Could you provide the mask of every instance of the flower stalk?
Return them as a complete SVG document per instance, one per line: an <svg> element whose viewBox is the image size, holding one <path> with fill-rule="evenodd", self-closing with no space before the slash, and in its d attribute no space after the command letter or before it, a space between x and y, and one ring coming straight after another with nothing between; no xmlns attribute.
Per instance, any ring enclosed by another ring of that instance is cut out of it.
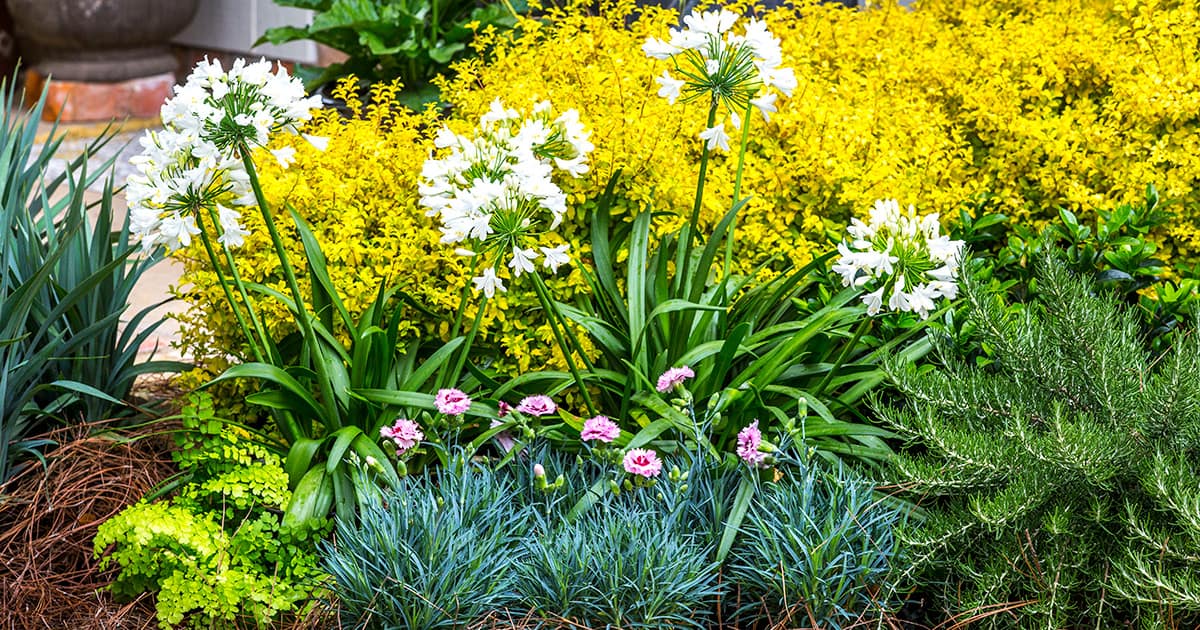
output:
<svg viewBox="0 0 1200 630"><path fill-rule="evenodd" d="M250 153L250 147L242 140L237 147L245 166L249 181L262 216L280 262L283 273L295 303L296 311L296 319L306 343L312 354L311 359L314 370L317 374L327 421L333 425L325 427L331 431L340 428L341 424L337 409L337 404L324 355L309 318L309 314L302 297L295 273L285 249L269 205L262 191Z"/></svg>

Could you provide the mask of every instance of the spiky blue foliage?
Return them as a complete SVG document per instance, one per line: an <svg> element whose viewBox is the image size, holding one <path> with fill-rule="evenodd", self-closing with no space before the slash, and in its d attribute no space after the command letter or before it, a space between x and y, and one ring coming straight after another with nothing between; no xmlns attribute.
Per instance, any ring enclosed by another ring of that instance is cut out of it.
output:
<svg viewBox="0 0 1200 630"><path fill-rule="evenodd" d="M25 95L17 92L15 79L0 79L0 485L28 458L39 457L49 442L30 437L66 419L104 419L129 392L138 374L179 369L180 364L162 362L137 364L138 349L156 329L151 308L126 314L133 285L155 263L156 257L136 257L125 226L115 219L111 178L105 183L99 203L89 204L84 193L111 172L112 159L91 170L87 158L113 139L107 131L85 148L84 154L65 162L65 172L55 177L48 172L65 136L52 124L45 142L38 143L39 120L47 99L45 90L28 112L19 106Z"/></svg>
<svg viewBox="0 0 1200 630"><path fill-rule="evenodd" d="M711 559L712 546L703 530L696 531L686 513L657 503L653 489L630 493L621 500L589 511L573 521L543 521L547 536L526 538L524 560L517 568L517 590L521 601L534 615L550 622L565 619L590 627L651 628L678 627L702 627L711 619L720 590L715 563Z"/></svg>
<svg viewBox="0 0 1200 630"><path fill-rule="evenodd" d="M749 628L756 624L839 629L863 617L877 614L888 607L895 591L886 580L896 556L896 542L893 531L900 518L899 511L880 502L873 485L840 467L828 471L812 463L797 469L791 468L776 481L764 484L758 491L728 565L729 578L742 604L735 613L740 625Z"/></svg>
<svg viewBox="0 0 1200 630"><path fill-rule="evenodd" d="M521 505L512 481L464 463L460 459L435 479L428 475L406 478L396 492L364 503L358 521L338 519L335 543L323 544L324 568L334 577L331 589L341 604L343 625L354 628L405 629L418 630L459 627L513 603L514 565L523 553L519 540L531 519L531 511Z"/></svg>

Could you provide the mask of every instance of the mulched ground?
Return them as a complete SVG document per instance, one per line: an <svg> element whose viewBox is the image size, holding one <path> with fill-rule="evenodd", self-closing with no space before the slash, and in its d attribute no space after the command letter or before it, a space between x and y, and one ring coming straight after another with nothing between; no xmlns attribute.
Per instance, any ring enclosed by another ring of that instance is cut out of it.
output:
<svg viewBox="0 0 1200 630"><path fill-rule="evenodd" d="M0 629L130 629L155 628L153 604L147 596L130 603L115 603L107 592L99 589L109 583L112 576L99 572L91 548L98 524L140 499L148 491L175 472L169 453L170 439L161 434L162 426L116 432L103 424L87 424L58 429L45 436L59 444L44 468L34 462L0 490Z"/></svg>
<svg viewBox="0 0 1200 630"><path fill-rule="evenodd" d="M35 461L0 488L0 630L148 630L157 628L153 598L146 594L131 602L116 602L106 589L116 572L99 570L91 543L100 524L135 502L178 471L170 457L174 444L171 434L179 425L166 420L131 427L128 421L79 424L55 430L43 436L58 445L49 451L45 468ZM172 406L181 393L168 375L152 375L140 378L131 395L132 403L142 410L142 418L167 416L179 411ZM307 619L282 619L276 627L291 630L308 630L337 627L337 623L325 609L316 611Z"/></svg>

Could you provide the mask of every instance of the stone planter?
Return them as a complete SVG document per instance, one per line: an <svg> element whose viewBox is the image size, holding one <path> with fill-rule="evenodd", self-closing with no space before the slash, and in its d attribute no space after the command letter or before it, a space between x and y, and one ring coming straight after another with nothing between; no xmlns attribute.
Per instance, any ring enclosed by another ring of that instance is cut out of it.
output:
<svg viewBox="0 0 1200 630"><path fill-rule="evenodd" d="M197 10L197 0L6 0L16 26L18 40L29 67L43 76L50 75L59 80L91 82L115 82L176 71L176 61L166 46L170 39L188 25Z"/></svg>

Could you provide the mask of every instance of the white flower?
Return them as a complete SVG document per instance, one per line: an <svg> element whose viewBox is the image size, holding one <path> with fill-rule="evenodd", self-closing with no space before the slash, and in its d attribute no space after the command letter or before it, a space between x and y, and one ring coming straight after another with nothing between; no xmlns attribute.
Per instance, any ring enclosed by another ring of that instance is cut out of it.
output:
<svg viewBox="0 0 1200 630"><path fill-rule="evenodd" d="M536 251L532 249L524 249L517 247L513 247L512 252L512 258L508 265L513 271L514 277L519 277L522 273L533 272L535 267L534 262L538 255Z"/></svg>
<svg viewBox="0 0 1200 630"><path fill-rule="evenodd" d="M240 224L240 215L237 211L218 204L217 206L219 222L221 227L222 232L218 239L220 243L228 247L233 248L239 247L244 244L244 237L250 234Z"/></svg>
<svg viewBox="0 0 1200 630"><path fill-rule="evenodd" d="M709 150L720 149L726 151L730 151L729 138L725 131L724 122L699 133L699 137L706 142L706 148Z"/></svg>
<svg viewBox="0 0 1200 630"><path fill-rule="evenodd" d="M932 288L929 284L923 283L916 286L908 296L908 310L914 312L922 319L927 319L931 311L935 310L936 306L933 300L941 296L940 292Z"/></svg>
<svg viewBox="0 0 1200 630"><path fill-rule="evenodd" d="M889 300L888 305L890 309L898 311L904 311L909 310L909 295L904 292L905 279L903 275L897 277L893 289L892 294Z"/></svg>
<svg viewBox="0 0 1200 630"><path fill-rule="evenodd" d="M856 287L870 287L874 289L862 297L870 315L883 311L883 295L890 292L887 305L888 310L913 312L925 320L936 308L938 298L956 299L959 291L957 277L963 242L939 234L940 226L936 212L920 217L912 205L903 211L896 200L878 200L871 209L868 223L855 218L846 229L850 242L844 241L837 246L839 257L831 270L842 276L843 284Z"/></svg>
<svg viewBox="0 0 1200 630"><path fill-rule="evenodd" d="M459 136L454 133L447 127L443 126L437 133L434 140L435 147L440 148L446 148L463 144ZM426 165L430 164L427 161Z"/></svg>
<svg viewBox="0 0 1200 630"><path fill-rule="evenodd" d="M167 246L169 250L173 251L190 245L192 236L200 234L200 230L197 226L194 217L189 215L185 216L174 212L160 220L159 225L159 235L158 242Z"/></svg>
<svg viewBox="0 0 1200 630"><path fill-rule="evenodd" d="M957 264L959 258L964 244L962 240L951 240L949 236L938 236L927 241L931 258L936 261L940 262Z"/></svg>
<svg viewBox="0 0 1200 630"><path fill-rule="evenodd" d="M271 149L270 152L280 165L281 169L287 169L295 160L295 148L288 146L277 149Z"/></svg>
<svg viewBox="0 0 1200 630"><path fill-rule="evenodd" d="M700 13L694 12L684 18L684 23L691 31L708 36L715 36L725 33L738 21L738 15L725 9Z"/></svg>
<svg viewBox="0 0 1200 630"><path fill-rule="evenodd" d="M760 79L762 83L770 87L777 89L786 96L790 98L798 83L791 68L766 67L767 68L760 68Z"/></svg>
<svg viewBox="0 0 1200 630"><path fill-rule="evenodd" d="M745 28L744 41L754 52L756 56L761 58L766 65L770 67L778 66L782 60L782 53L779 40L768 29L766 23L755 18L751 18Z"/></svg>
<svg viewBox="0 0 1200 630"><path fill-rule="evenodd" d="M669 71L664 70L663 74L655 79L661 87L658 92L658 96L666 98L670 104L674 104L680 95L682 87L685 85L685 81L676 79L671 76Z"/></svg>
<svg viewBox="0 0 1200 630"><path fill-rule="evenodd" d="M173 250L190 244L192 236L200 234L193 212L207 212L215 198L231 199L233 205L251 205L255 203L248 176L237 153L240 144L265 146L275 132L295 133L299 124L311 117L311 109L319 105L319 97L307 97L301 82L265 60L251 64L239 58L226 73L218 61L203 60L160 109L163 129L145 134L141 140L142 153L130 160L136 171L127 178L126 201L130 210L131 232L141 240L143 248L149 250L162 244ZM234 248L242 243L247 232L241 227L236 210L219 210L220 242ZM269 151L284 169L296 158L292 146Z"/></svg>
<svg viewBox="0 0 1200 630"><path fill-rule="evenodd" d="M519 118L519 114L516 110L505 108L499 98L495 98L490 105L489 111L480 118L482 124L504 121Z"/></svg>
<svg viewBox="0 0 1200 630"><path fill-rule="evenodd" d="M537 270L538 240L548 230L555 230L568 211L568 197L554 179L560 172L576 178L588 172L588 157L594 149L588 129L580 122L578 110L569 109L554 117L550 101L535 102L528 117L496 100L482 117L474 136L460 136L443 127L434 140L440 154L425 161L418 186L421 205L427 209L427 215L439 218L443 244L470 244L457 247L457 251L482 256L482 265L491 267L473 281L481 292L504 290L503 284L495 274L496 257L512 253L505 262L515 278ZM553 269L567 260L564 249L541 248L547 257L545 267Z"/></svg>
<svg viewBox="0 0 1200 630"><path fill-rule="evenodd" d="M559 266L570 263L570 259L567 253L570 245L565 243L554 248L540 247L541 251L544 257L543 265L556 273Z"/></svg>
<svg viewBox="0 0 1200 630"><path fill-rule="evenodd" d="M686 75L684 85L689 91L710 93L730 110L745 108L745 100L750 100L767 118L778 109L775 102L779 93L790 97L798 84L793 70L782 65L783 58L780 40L771 33L765 22L752 18L746 21L740 34L735 28L740 16L730 11L722 9L703 12L693 12L683 18L684 28L670 30L669 42L650 37L643 45L643 50L648 56L658 59L673 59L676 68L695 69ZM660 86L659 94L673 103L684 88L667 72L657 80Z"/></svg>
<svg viewBox="0 0 1200 630"><path fill-rule="evenodd" d="M938 297L944 297L952 300L957 298L959 290L958 283L951 281L933 281L926 284L931 292L931 297L935 299Z"/></svg>
<svg viewBox="0 0 1200 630"><path fill-rule="evenodd" d="M573 177L578 178L587 173L589 169L585 156L581 155L571 160L564 160L556 157L554 161L556 166L561 170L566 172Z"/></svg>
<svg viewBox="0 0 1200 630"><path fill-rule="evenodd" d="M771 113L775 113L777 109L775 102L777 98L777 93L769 92L750 100L750 104L757 108L762 114L765 120L769 121Z"/></svg>
<svg viewBox="0 0 1200 630"><path fill-rule="evenodd" d="M868 315L873 316L881 312L883 307L882 301L884 288L882 287L873 292L863 295L862 300L864 304L868 307L867 311Z"/></svg>
<svg viewBox="0 0 1200 630"><path fill-rule="evenodd" d="M665 60L682 51L682 49L669 43L663 41L657 38L649 38L643 45L643 50L647 56L661 60Z"/></svg>
<svg viewBox="0 0 1200 630"><path fill-rule="evenodd" d="M899 203L893 199L877 200L870 211L870 222L871 226L877 227L888 224L894 224L898 222L900 218L900 210Z"/></svg>
<svg viewBox="0 0 1200 630"><path fill-rule="evenodd" d="M487 298L492 298L497 291L504 292L506 289L501 279L497 276L493 267L489 267L483 271L482 275L472 279L476 291L482 291Z"/></svg>
<svg viewBox="0 0 1200 630"><path fill-rule="evenodd" d="M326 151L330 140L328 137L324 137L307 134L302 134L303 138L319 151L323 152Z"/></svg>

